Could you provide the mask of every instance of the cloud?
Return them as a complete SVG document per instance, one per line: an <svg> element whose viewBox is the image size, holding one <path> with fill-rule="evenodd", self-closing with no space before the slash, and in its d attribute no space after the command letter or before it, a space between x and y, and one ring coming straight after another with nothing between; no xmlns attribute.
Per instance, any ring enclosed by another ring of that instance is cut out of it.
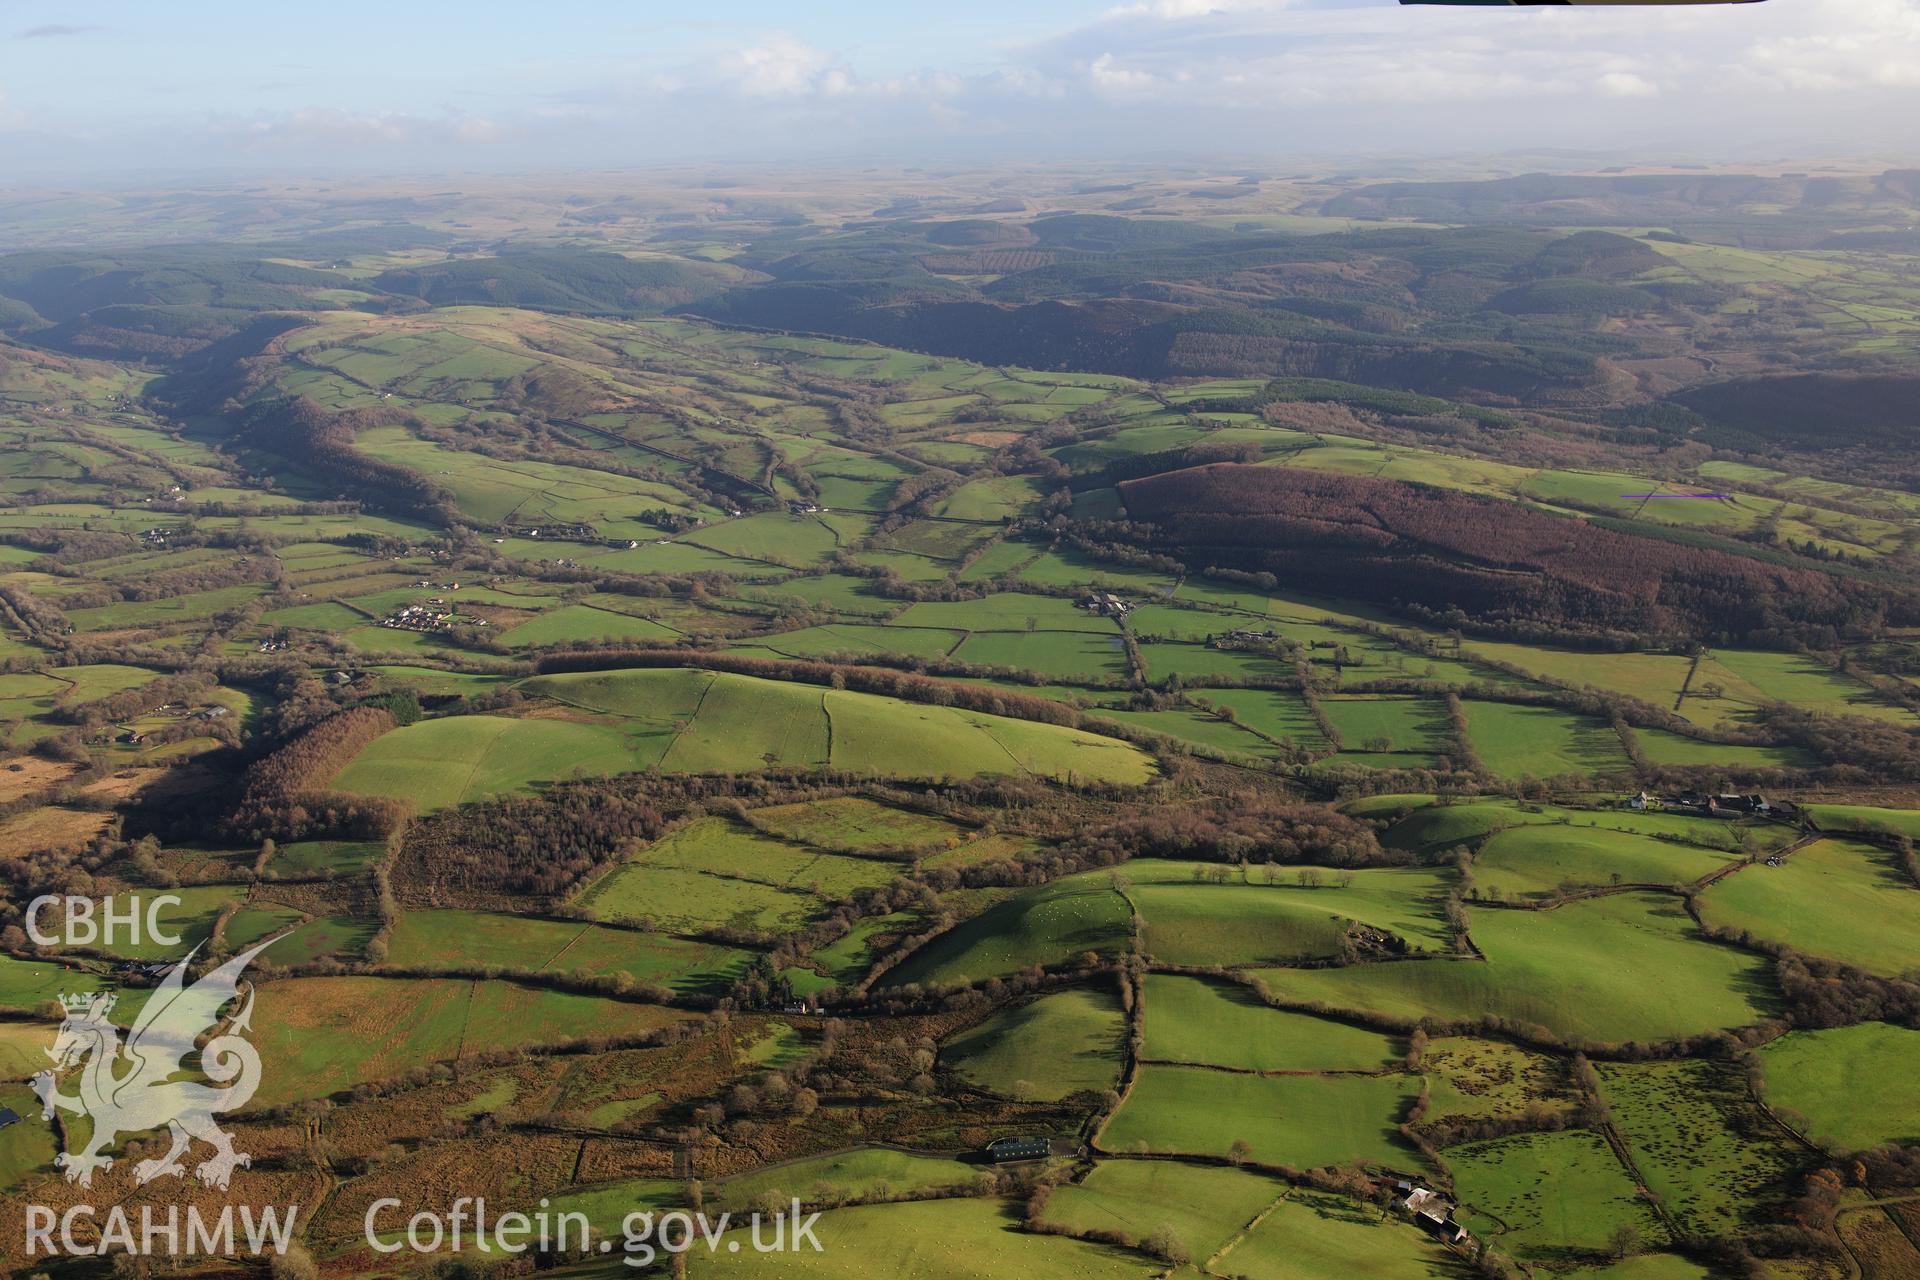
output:
<svg viewBox="0 0 1920 1280"><path fill-rule="evenodd" d="M66 94L58 80L10 81L15 106L61 137L93 133L120 156L189 155L194 160L370 156L476 165L628 164L681 156L767 159L824 153L889 160L1186 156L1353 157L1383 151L1457 154L1540 147L1740 160L1912 149L1908 120L1920 117L1920 0L1786 0L1742 6L1405 7L1390 0L1102 0L1110 7L1024 43L917 41L909 17L874 14L871 37L839 44L838 25L789 8L789 30L741 33L737 24L708 24L686 39L611 40L587 56L522 59L511 74L489 78L471 68L424 68L401 84L371 75L333 90L301 77L297 89L227 80L145 129L133 115L158 99ZM439 109L440 102L463 103L484 114ZM0 101L0 126L21 117ZM50 168L70 162L49 143ZM1045 23L1050 6L1034 4L1033 22Z"/></svg>
<svg viewBox="0 0 1920 1280"><path fill-rule="evenodd" d="M1626 71L1610 71L1600 75L1596 84L1602 93L1615 97L1646 97L1657 96L1661 90L1656 84L1637 73Z"/></svg>
<svg viewBox="0 0 1920 1280"><path fill-rule="evenodd" d="M1327 0L1140 0L1012 53L1029 71L1116 106L1157 111L1168 126L1211 121L1227 133L1257 137L1259 124L1285 126L1318 109L1348 109L1347 124L1371 109L1421 108L1400 125L1409 136L1445 134L1452 114L1466 119L1503 103L1524 112L1500 120L1508 139L1529 131L1541 143L1576 133L1598 138L1627 116L1579 112L1578 101L1600 99L1622 104L1660 99L1676 141L1700 141L1716 132L1734 105L1754 120L1802 130L1849 115L1876 126L1893 118L1864 104L1899 93L1913 115L1920 111L1920 0L1809 0L1740 7L1519 9L1403 8L1386 0L1365 4Z"/></svg>
<svg viewBox="0 0 1920 1280"><path fill-rule="evenodd" d="M778 34L761 43L727 51L717 61L714 72L721 82L753 97L801 95L821 90L829 80L844 84L851 74L825 52L791 35Z"/></svg>
<svg viewBox="0 0 1920 1280"><path fill-rule="evenodd" d="M46 24L32 27L18 32L16 38L25 40L74 36L101 30L97 25Z"/></svg>
<svg viewBox="0 0 1920 1280"><path fill-rule="evenodd" d="M243 151L349 152L406 148L488 145L500 141L505 131L491 120L461 112L449 112L436 118L392 112L353 112L327 107L310 107L282 113L257 112L250 116L215 118L210 131L225 143Z"/></svg>

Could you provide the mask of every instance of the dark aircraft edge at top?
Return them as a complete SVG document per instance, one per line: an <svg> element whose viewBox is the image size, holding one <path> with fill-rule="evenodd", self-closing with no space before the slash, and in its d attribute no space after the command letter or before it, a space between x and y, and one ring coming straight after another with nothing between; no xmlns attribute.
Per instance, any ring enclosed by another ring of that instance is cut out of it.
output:
<svg viewBox="0 0 1920 1280"><path fill-rule="evenodd" d="M1757 0L1399 0L1403 4L1433 4L1485 6L1490 5L1504 6L1523 5L1677 5L1743 3L1753 3Z"/></svg>

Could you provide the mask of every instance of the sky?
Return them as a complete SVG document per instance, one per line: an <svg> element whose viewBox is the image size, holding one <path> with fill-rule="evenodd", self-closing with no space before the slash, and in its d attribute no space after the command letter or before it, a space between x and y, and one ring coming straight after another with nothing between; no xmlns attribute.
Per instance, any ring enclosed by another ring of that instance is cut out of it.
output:
<svg viewBox="0 0 1920 1280"><path fill-rule="evenodd" d="M0 0L0 180L137 178L219 171L248 174L630 168L682 163L921 163L1231 157L1272 163L1383 155L1456 156L1543 149L1692 160L1851 157L1920 161L1920 0L1786 0L1667 9L1402 7L1392 0L965 0L961 3L885 0L545 0L541 3L333 0L323 6L198 0L179 3Z"/></svg>

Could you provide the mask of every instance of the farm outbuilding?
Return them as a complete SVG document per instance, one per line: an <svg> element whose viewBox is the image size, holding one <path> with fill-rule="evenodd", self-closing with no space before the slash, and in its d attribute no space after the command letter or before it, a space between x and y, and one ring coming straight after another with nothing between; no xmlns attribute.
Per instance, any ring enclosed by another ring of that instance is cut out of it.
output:
<svg viewBox="0 0 1920 1280"><path fill-rule="evenodd" d="M989 1143L984 1150L989 1161L996 1164L1047 1158L1051 1152L1051 1146L1047 1138L1024 1136L1003 1138Z"/></svg>

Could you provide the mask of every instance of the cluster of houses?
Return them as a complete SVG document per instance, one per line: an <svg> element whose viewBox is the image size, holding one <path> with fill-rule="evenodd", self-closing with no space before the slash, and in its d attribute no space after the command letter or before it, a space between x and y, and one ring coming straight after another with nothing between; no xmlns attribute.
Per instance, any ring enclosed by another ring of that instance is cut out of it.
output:
<svg viewBox="0 0 1920 1280"><path fill-rule="evenodd" d="M153 527L140 531L139 538L143 546L163 548L167 545L168 539L174 535L175 531L169 528L161 527Z"/></svg>
<svg viewBox="0 0 1920 1280"><path fill-rule="evenodd" d="M1134 603L1110 592L1100 591L1092 591L1082 605L1097 615L1116 618L1125 618L1135 607Z"/></svg>
<svg viewBox="0 0 1920 1280"><path fill-rule="evenodd" d="M1636 810L1662 810L1729 820L1753 817L1791 820L1798 816L1798 807L1789 801L1772 802L1759 793L1740 794L1732 793L1708 794L1691 791L1669 796L1653 795L1643 790L1627 800L1627 807Z"/></svg>
<svg viewBox="0 0 1920 1280"><path fill-rule="evenodd" d="M796 500L788 502L788 509L791 514L800 515L807 515L825 513L831 511L830 507L809 502Z"/></svg>
<svg viewBox="0 0 1920 1280"><path fill-rule="evenodd" d="M379 625L386 628L419 632L442 632L454 625L456 616L453 606L440 597L434 597L424 601L407 605L382 619ZM484 619L468 618L461 620L467 625L482 627L488 625Z"/></svg>
<svg viewBox="0 0 1920 1280"><path fill-rule="evenodd" d="M1231 630L1220 636L1212 637L1216 645L1262 643L1270 643L1278 639L1278 634L1274 629L1268 628L1263 630L1239 629Z"/></svg>
<svg viewBox="0 0 1920 1280"><path fill-rule="evenodd" d="M289 648L289 641L281 637L262 639L256 647L256 652L263 653L272 653L284 651Z"/></svg>
<svg viewBox="0 0 1920 1280"><path fill-rule="evenodd" d="M522 536L534 539L546 537L580 541L593 540L598 536L594 527L584 523L562 523L553 525L537 527L502 526L507 536Z"/></svg>
<svg viewBox="0 0 1920 1280"><path fill-rule="evenodd" d="M168 703L146 714L176 717L210 723L227 718L232 714L230 707L218 704L208 704L189 711L184 704ZM108 740L120 745L137 746L145 743L148 735L143 731L130 727L121 727L109 733L94 734L88 741L105 744Z"/></svg>
<svg viewBox="0 0 1920 1280"><path fill-rule="evenodd" d="M1411 1216L1414 1224L1431 1236L1448 1244L1464 1244L1469 1238L1469 1234L1454 1218L1454 1207L1430 1188L1403 1179L1395 1182L1395 1202Z"/></svg>

